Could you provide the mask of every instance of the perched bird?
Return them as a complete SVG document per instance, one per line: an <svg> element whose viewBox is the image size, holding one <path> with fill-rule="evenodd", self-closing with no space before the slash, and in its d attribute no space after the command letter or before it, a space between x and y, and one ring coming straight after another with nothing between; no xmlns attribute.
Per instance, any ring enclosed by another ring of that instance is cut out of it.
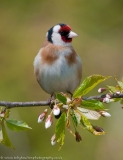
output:
<svg viewBox="0 0 123 160"><path fill-rule="evenodd" d="M81 81L82 75L82 65L80 57L77 54L72 46L72 38L78 36L77 34L72 31L70 26L69 25L60 23L50 28L46 34L46 39L42 47L39 51L37 55L34 60L34 72L37 80L42 89L46 92L52 95L56 92L73 93L76 88L77 88Z"/></svg>

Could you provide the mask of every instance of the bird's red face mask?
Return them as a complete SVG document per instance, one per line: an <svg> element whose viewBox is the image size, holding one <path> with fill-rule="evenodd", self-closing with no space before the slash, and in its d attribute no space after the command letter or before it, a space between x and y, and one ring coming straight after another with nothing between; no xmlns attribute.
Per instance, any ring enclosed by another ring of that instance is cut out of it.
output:
<svg viewBox="0 0 123 160"><path fill-rule="evenodd" d="M63 26L62 25L59 31L60 35L61 35L61 39L65 42L71 42L72 40L72 38L69 38L69 34L71 30L70 26L66 25Z"/></svg>
<svg viewBox="0 0 123 160"><path fill-rule="evenodd" d="M61 36L61 38L63 41L68 43L72 41L72 38L78 36L77 34L72 31L71 32L71 27L67 25L64 25L63 27L62 25L59 31L59 32Z"/></svg>

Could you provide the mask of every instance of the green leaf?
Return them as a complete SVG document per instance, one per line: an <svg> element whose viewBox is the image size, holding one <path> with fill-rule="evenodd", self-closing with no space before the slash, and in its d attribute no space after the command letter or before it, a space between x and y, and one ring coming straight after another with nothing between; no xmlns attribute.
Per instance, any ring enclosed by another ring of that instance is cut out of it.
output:
<svg viewBox="0 0 123 160"><path fill-rule="evenodd" d="M90 132L95 135L104 135L106 133L104 132L97 132L93 127L88 119L83 115L82 114L81 119L80 121L83 126Z"/></svg>
<svg viewBox="0 0 123 160"><path fill-rule="evenodd" d="M6 124L9 129L13 131L24 131L29 129L33 129L32 128L28 126L25 122L21 121L13 120L6 120Z"/></svg>
<svg viewBox="0 0 123 160"><path fill-rule="evenodd" d="M122 81L118 81L116 77L114 77L114 78L118 84L121 89L123 89L123 78Z"/></svg>
<svg viewBox="0 0 123 160"><path fill-rule="evenodd" d="M104 103L99 102L101 101L95 100L83 100L81 103L81 105L90 109L97 110L105 110L105 108L103 104Z"/></svg>
<svg viewBox="0 0 123 160"><path fill-rule="evenodd" d="M66 97L59 93L56 93L56 98L61 102L64 104L66 104L67 101Z"/></svg>
<svg viewBox="0 0 123 160"><path fill-rule="evenodd" d="M60 137L57 141L59 144L60 142L59 149L58 149L59 151L62 147L64 143L65 134L64 131L62 131Z"/></svg>
<svg viewBox="0 0 123 160"><path fill-rule="evenodd" d="M115 93L117 91L116 87L112 86L107 86L110 92L111 91L113 93Z"/></svg>
<svg viewBox="0 0 123 160"><path fill-rule="evenodd" d="M120 89L123 89L123 82L119 81L117 81L118 85L122 88Z"/></svg>
<svg viewBox="0 0 123 160"><path fill-rule="evenodd" d="M81 124L85 127L91 126L91 125L90 121L85 117L87 116L82 115L81 118L80 123L81 121Z"/></svg>
<svg viewBox="0 0 123 160"><path fill-rule="evenodd" d="M72 117L72 119L75 126L77 127L78 123L78 121L76 116L73 112Z"/></svg>
<svg viewBox="0 0 123 160"><path fill-rule="evenodd" d="M76 90L73 95L74 98L85 95L86 94L90 91L98 84L102 82L111 77L112 76L107 76L107 77L100 75L93 75L91 76L86 78L82 83L81 85L80 83L80 85Z"/></svg>
<svg viewBox="0 0 123 160"><path fill-rule="evenodd" d="M64 143L65 134L65 130L66 118L66 113L62 113L62 114L58 120L56 124L55 132L56 136L56 139L59 144L60 142L60 145L59 150L60 150Z"/></svg>
<svg viewBox="0 0 123 160"><path fill-rule="evenodd" d="M2 129L2 134L3 140L2 138L1 144L2 144L9 147L13 149L15 149L10 140L7 134L6 129L3 121L2 123L2 127L1 125Z"/></svg>
<svg viewBox="0 0 123 160"><path fill-rule="evenodd" d="M121 87L119 85L115 87L113 86L107 86L110 92L115 93L118 91L122 91Z"/></svg>

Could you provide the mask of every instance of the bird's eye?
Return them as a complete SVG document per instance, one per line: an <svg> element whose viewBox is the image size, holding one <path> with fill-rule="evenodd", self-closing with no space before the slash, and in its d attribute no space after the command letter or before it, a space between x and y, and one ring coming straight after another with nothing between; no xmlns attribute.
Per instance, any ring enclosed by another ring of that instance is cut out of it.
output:
<svg viewBox="0 0 123 160"><path fill-rule="evenodd" d="M64 31L61 31L59 32L61 36L65 36L68 35L68 32Z"/></svg>
<svg viewBox="0 0 123 160"><path fill-rule="evenodd" d="M63 35L66 33L64 31L60 31L60 34Z"/></svg>

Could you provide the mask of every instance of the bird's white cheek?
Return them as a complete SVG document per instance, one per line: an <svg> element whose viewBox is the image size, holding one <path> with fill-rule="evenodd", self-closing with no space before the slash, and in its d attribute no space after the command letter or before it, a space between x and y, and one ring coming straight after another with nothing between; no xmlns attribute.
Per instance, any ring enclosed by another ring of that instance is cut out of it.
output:
<svg viewBox="0 0 123 160"><path fill-rule="evenodd" d="M63 41L60 34L59 33L55 33L55 31L52 35L52 38L53 44L60 46L71 46L71 43L67 43Z"/></svg>
<svg viewBox="0 0 123 160"><path fill-rule="evenodd" d="M52 40L54 44L58 44L62 43L61 36L57 33L54 32L52 35Z"/></svg>

